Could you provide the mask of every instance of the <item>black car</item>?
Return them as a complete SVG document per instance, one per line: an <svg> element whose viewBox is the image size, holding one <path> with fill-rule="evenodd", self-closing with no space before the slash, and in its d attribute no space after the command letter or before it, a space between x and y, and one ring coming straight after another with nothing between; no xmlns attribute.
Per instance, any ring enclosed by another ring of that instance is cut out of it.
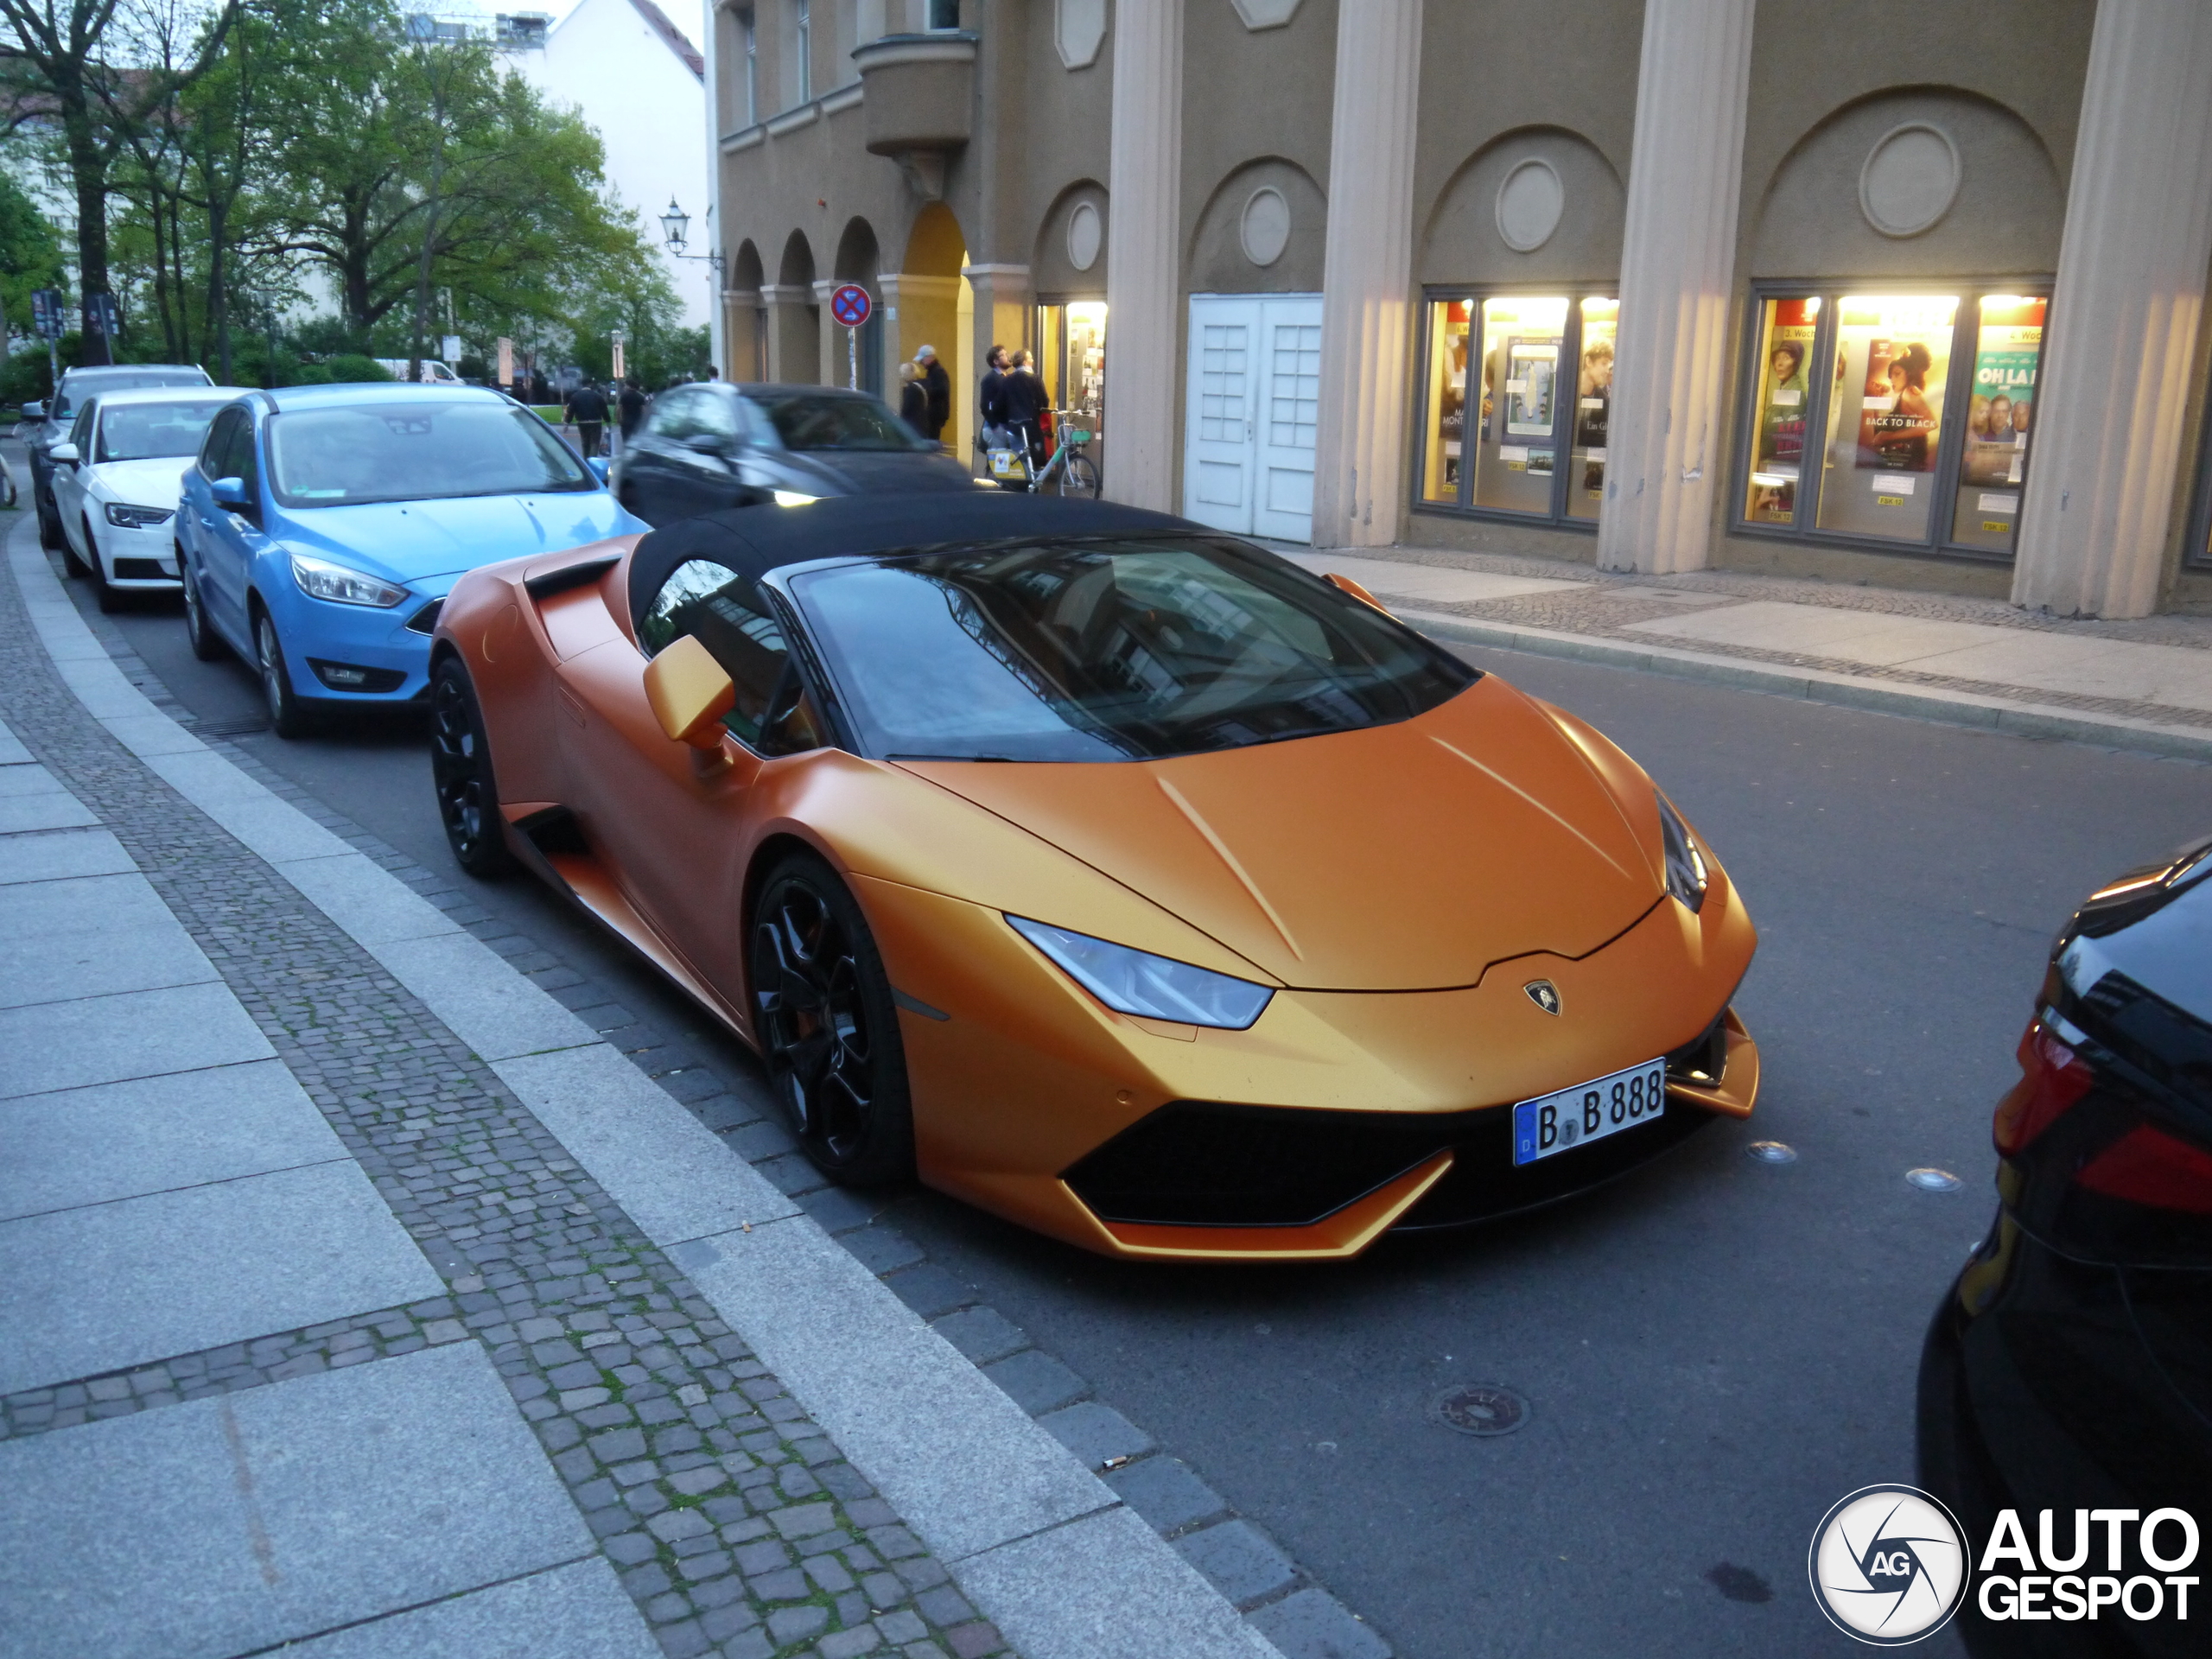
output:
<svg viewBox="0 0 2212 1659"><path fill-rule="evenodd" d="M1921 1482L1963 1522L1977 1581L1958 1618L1968 1650L1980 1659L1996 1656L2198 1656L2212 1650L2212 1569L2197 1544L2212 1529L2212 839L2119 879L2091 896L2061 931L2019 1057L2024 1075L1995 1113L2000 1207L1994 1226L1938 1311L1923 1350L1917 1408ZM1992 1538L2014 1544L1999 1517L2017 1515L2019 1548L1991 1558Z"/></svg>
<svg viewBox="0 0 2212 1659"><path fill-rule="evenodd" d="M708 383L675 388L658 396L644 423L614 461L610 477L619 499L631 512L655 526L728 507L848 494L976 489L975 477L935 442L915 435L887 404L868 394L820 386Z"/></svg>
<svg viewBox="0 0 2212 1659"><path fill-rule="evenodd" d="M48 453L53 445L64 440L83 401L97 393L160 387L212 385L213 382L204 369L192 365L128 365L78 367L65 371L50 402L30 402L23 405L24 435L32 475L34 500L42 547L59 550L64 546L64 534L52 486L54 467Z"/></svg>

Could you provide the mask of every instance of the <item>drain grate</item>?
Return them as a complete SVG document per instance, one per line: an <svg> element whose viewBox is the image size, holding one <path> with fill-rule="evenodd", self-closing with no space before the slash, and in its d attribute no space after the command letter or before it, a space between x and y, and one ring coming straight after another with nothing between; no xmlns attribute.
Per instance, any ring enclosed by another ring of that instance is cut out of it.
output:
<svg viewBox="0 0 2212 1659"><path fill-rule="evenodd" d="M1499 1385L1465 1382L1445 1389L1432 1400L1428 1412L1434 1421L1456 1432L1480 1437L1493 1437L1514 1433L1527 1421L1531 1409L1527 1400L1516 1392Z"/></svg>
<svg viewBox="0 0 2212 1659"><path fill-rule="evenodd" d="M192 728L195 734L204 737L235 737L265 732L270 728L266 715L250 715L214 720L202 719L194 721Z"/></svg>

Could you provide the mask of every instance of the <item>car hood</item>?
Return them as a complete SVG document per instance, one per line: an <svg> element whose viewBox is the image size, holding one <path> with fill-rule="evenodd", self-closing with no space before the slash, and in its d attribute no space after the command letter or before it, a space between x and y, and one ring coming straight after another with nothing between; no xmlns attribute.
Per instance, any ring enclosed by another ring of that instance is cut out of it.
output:
<svg viewBox="0 0 2212 1659"><path fill-rule="evenodd" d="M287 511L276 537L293 550L331 559L400 583L419 582L516 557L555 551L647 528L626 512L607 491L486 496Z"/></svg>
<svg viewBox="0 0 2212 1659"><path fill-rule="evenodd" d="M91 480L107 498L120 503L175 510L180 502L181 476L194 463L189 455L103 462L91 469Z"/></svg>
<svg viewBox="0 0 2212 1659"><path fill-rule="evenodd" d="M790 480L791 487L823 495L970 489L976 487L971 475L953 459L942 454L854 451L778 451L769 454L772 466Z"/></svg>
<svg viewBox="0 0 2212 1659"><path fill-rule="evenodd" d="M1657 812L1648 779L1602 740L1491 676L1421 718L1370 729L1158 761L1090 764L905 762L906 768L1020 826L1154 901L1289 986L1313 989L1417 990L1473 985L1491 963L1537 951L1584 957L1632 925L1665 892Z"/></svg>

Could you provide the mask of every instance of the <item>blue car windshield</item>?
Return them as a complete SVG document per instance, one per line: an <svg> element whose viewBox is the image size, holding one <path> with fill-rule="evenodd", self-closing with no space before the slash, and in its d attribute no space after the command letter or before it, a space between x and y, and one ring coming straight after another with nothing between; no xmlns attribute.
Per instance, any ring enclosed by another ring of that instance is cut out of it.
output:
<svg viewBox="0 0 2212 1659"><path fill-rule="evenodd" d="M486 400L376 401L372 404L281 410L267 422L272 486L279 501L289 508L309 508L373 503L598 489L600 482L537 416L515 405Z"/></svg>

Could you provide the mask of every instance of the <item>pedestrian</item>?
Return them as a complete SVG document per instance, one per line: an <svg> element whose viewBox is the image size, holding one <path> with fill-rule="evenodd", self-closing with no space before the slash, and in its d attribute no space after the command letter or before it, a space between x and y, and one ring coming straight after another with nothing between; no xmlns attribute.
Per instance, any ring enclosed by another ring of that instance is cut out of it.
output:
<svg viewBox="0 0 2212 1659"><path fill-rule="evenodd" d="M619 395L620 433L622 447L626 451L645 412L647 401L639 379L634 375L626 378Z"/></svg>
<svg viewBox="0 0 2212 1659"><path fill-rule="evenodd" d="M987 372L981 380L979 397L981 423L978 447L987 450L1010 447L1010 442L1004 430L1007 420L1005 383L1008 364L1005 347L995 342L987 355Z"/></svg>
<svg viewBox="0 0 2212 1659"><path fill-rule="evenodd" d="M565 420L577 430L579 448L587 461L596 457L608 412L607 397L588 379L568 396L564 409Z"/></svg>
<svg viewBox="0 0 2212 1659"><path fill-rule="evenodd" d="M942 434L951 417L951 391L949 375L931 345L925 344L919 347L914 360L920 371L927 400L927 423L926 435L934 441L942 442Z"/></svg>
<svg viewBox="0 0 2212 1659"><path fill-rule="evenodd" d="M1033 471L1042 468L1046 458L1042 439L1041 416L1049 400L1041 382L1033 370L1031 354L1026 350L1015 353L1004 386L1007 425L1029 454Z"/></svg>
<svg viewBox="0 0 2212 1659"><path fill-rule="evenodd" d="M928 397L920 365L914 362L901 362L899 372L901 386L899 415L903 422L913 430L918 438L928 438L931 435L929 424Z"/></svg>

